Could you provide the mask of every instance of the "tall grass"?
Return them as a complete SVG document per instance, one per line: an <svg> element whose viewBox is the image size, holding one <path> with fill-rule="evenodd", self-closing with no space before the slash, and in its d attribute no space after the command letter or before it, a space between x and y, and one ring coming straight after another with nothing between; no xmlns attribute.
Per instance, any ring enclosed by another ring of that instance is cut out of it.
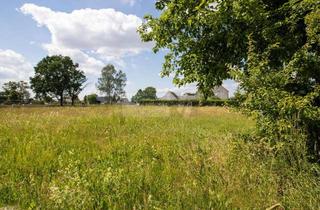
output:
<svg viewBox="0 0 320 210"><path fill-rule="evenodd" d="M278 203L288 208L305 209L320 209L319 179L309 171L299 172L289 169L284 177L280 170L273 168L273 155L256 152L256 145L238 140L240 135L244 135L253 131L254 127L253 121L231 110L224 108L150 107L111 107L60 108L5 108L0 110L0 207L12 206L16 208L67 209L263 209Z"/></svg>

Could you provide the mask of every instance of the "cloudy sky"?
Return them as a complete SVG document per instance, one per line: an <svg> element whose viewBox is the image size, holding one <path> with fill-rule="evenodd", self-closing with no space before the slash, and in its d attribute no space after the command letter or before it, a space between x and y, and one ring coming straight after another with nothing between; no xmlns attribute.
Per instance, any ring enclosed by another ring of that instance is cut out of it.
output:
<svg viewBox="0 0 320 210"><path fill-rule="evenodd" d="M0 85L9 80L26 80L33 75L33 68L44 56L59 54L70 56L76 62L80 64L80 68L85 72L88 79L87 86L82 95L98 92L94 86L103 66L109 63L115 64L116 68L121 69L127 74L128 82L126 89L127 96L131 97L140 88L144 88L148 86L153 86L157 88L159 96L163 95L166 90L173 90L180 93L194 91L194 84L180 89L173 86L171 78L160 78L159 74L163 60L163 52L156 54L151 53L152 43L141 43L136 28L142 23L142 19L145 14L159 15L154 8L154 0L31 0L27 1L21 0L2 0L0 10ZM224 86L233 93L236 85L231 81L225 81Z"/></svg>

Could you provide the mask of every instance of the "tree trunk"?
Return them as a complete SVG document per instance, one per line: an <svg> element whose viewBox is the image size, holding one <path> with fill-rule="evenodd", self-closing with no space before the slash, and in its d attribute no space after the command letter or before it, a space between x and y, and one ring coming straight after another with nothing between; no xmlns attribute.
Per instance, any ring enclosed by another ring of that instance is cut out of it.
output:
<svg viewBox="0 0 320 210"><path fill-rule="evenodd" d="M71 105L74 106L75 97L72 95L71 100Z"/></svg>
<svg viewBox="0 0 320 210"><path fill-rule="evenodd" d="M61 94L60 97L60 106L63 106L63 94Z"/></svg>
<svg viewBox="0 0 320 210"><path fill-rule="evenodd" d="M203 96L204 101L207 101L208 97L208 93L204 91Z"/></svg>

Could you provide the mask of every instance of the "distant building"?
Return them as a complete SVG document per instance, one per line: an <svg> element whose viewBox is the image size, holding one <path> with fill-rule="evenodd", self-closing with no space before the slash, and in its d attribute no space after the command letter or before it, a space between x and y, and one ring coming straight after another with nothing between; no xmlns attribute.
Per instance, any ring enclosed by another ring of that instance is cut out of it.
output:
<svg viewBox="0 0 320 210"><path fill-rule="evenodd" d="M200 98L198 94L196 93L184 93L183 95L178 98L181 100L196 100Z"/></svg>
<svg viewBox="0 0 320 210"><path fill-rule="evenodd" d="M98 103L102 104L106 104L109 103L108 97L100 97L99 95L96 99ZM121 104L128 104L130 103L128 99L124 97L125 98L122 98L116 103Z"/></svg>
<svg viewBox="0 0 320 210"><path fill-rule="evenodd" d="M213 91L214 95L215 96L220 99L227 100L225 99L229 99L229 91L225 88L222 86L217 86L219 87L215 87Z"/></svg>
<svg viewBox="0 0 320 210"><path fill-rule="evenodd" d="M175 93L171 91L169 91L159 100L197 100L201 98L200 94L196 93L185 93L181 96L179 96ZM225 99L229 99L229 91L225 88L223 86L220 86L216 87L212 90L214 95L215 96L220 99L227 100Z"/></svg>
<svg viewBox="0 0 320 210"><path fill-rule="evenodd" d="M162 100L179 100L179 97L176 95L177 94L171 91L168 91L164 96L159 99Z"/></svg>
<svg viewBox="0 0 320 210"><path fill-rule="evenodd" d="M101 104L105 104L108 103L109 99L108 101L108 97L102 97L98 96L96 99L97 102Z"/></svg>
<svg viewBox="0 0 320 210"><path fill-rule="evenodd" d="M129 102L128 98L122 98L116 103L121 104L130 104L130 100Z"/></svg>

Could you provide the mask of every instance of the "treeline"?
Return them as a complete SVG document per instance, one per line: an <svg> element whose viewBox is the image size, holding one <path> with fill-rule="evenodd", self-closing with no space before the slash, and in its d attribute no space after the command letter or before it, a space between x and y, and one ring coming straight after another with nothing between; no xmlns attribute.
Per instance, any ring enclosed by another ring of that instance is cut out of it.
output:
<svg viewBox="0 0 320 210"><path fill-rule="evenodd" d="M23 81L16 82L14 81L10 81L5 83L4 84L2 87L3 91L0 92L0 104L7 103L7 104L18 103L30 103L31 99L30 97L30 93L28 90L29 86L28 86L27 82Z"/></svg>
<svg viewBox="0 0 320 210"><path fill-rule="evenodd" d="M35 72L34 76L30 78L29 84L25 81L10 81L4 84L0 93L0 104L58 104L62 106L67 103L73 105L76 103L84 103L79 100L79 95L84 88L85 88L87 79L83 71L79 69L79 65L73 62L71 58L67 56L57 55L52 56L48 56L42 59L34 68ZM98 80L97 85L98 90L105 95L109 103L118 102L125 94L124 88L126 85L126 74L120 70L116 70L113 65L108 65L101 70L101 76ZM31 90L35 94L32 99L29 90Z"/></svg>

